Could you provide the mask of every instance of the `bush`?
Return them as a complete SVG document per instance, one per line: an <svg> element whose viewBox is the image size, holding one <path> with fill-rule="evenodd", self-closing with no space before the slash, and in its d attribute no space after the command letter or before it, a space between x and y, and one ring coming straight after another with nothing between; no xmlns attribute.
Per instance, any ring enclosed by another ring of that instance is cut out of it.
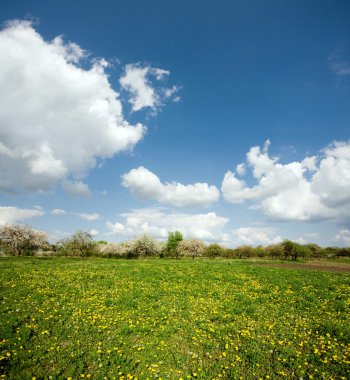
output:
<svg viewBox="0 0 350 380"><path fill-rule="evenodd" d="M14 256L33 255L36 250L46 248L44 247L48 246L47 240L48 236L45 232L33 229L32 227L25 225L6 225L0 227L0 234L1 248L4 249L5 253Z"/></svg>
<svg viewBox="0 0 350 380"><path fill-rule="evenodd" d="M221 257L223 257L225 254L225 248L224 248L218 244L214 243L216 244L210 244L209 246L205 247L203 255L210 258Z"/></svg>

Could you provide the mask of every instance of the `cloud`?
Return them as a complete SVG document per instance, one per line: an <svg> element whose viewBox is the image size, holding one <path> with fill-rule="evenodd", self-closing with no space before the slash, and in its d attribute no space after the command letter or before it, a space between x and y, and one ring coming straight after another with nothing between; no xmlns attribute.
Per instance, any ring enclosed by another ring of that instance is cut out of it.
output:
<svg viewBox="0 0 350 380"><path fill-rule="evenodd" d="M244 163L240 163L242 164L238 164L236 167L236 173L241 176L245 175L246 171L246 167Z"/></svg>
<svg viewBox="0 0 350 380"><path fill-rule="evenodd" d="M242 227L232 231L233 241L236 245L267 245L280 243L282 240L281 236L275 234L275 230L273 228L251 227Z"/></svg>
<svg viewBox="0 0 350 380"><path fill-rule="evenodd" d="M143 233L146 233L161 239L166 239L169 231L173 231L178 230L182 232L186 238L196 238L211 241L218 241L225 240L226 236L221 229L228 223L228 219L223 217L217 216L215 212L211 212L204 214L177 213L161 208L146 208L134 210L128 213L120 214L124 221L112 223L108 220L107 225L112 234L123 237L134 237Z"/></svg>
<svg viewBox="0 0 350 380"><path fill-rule="evenodd" d="M66 211L62 209L53 209L51 212L52 215L65 215L66 213Z"/></svg>
<svg viewBox="0 0 350 380"><path fill-rule="evenodd" d="M165 88L163 92L164 92L164 96L165 98L169 98L180 90L181 89L177 86L174 86L170 88ZM178 102L181 98L178 96L173 99L174 102Z"/></svg>
<svg viewBox="0 0 350 380"><path fill-rule="evenodd" d="M119 94L113 90L104 70L107 64L105 60L94 60L89 69L84 69L80 64L83 59L88 63L84 50L72 42L65 43L61 37L57 37L52 41L45 41L34 29L29 21L15 21L8 24L0 33L0 124L0 190L5 192L50 191L60 182L67 180L73 182L82 180L99 160L111 157L119 152L132 149L144 136L145 128L141 124L131 125L124 119Z"/></svg>
<svg viewBox="0 0 350 380"><path fill-rule="evenodd" d="M88 185L79 180L80 181L72 181L64 180L61 185L63 190L67 193L72 196L79 197L89 197L91 194Z"/></svg>
<svg viewBox="0 0 350 380"><path fill-rule="evenodd" d="M76 216L81 219L83 220L90 221L94 221L100 219L100 215L97 213L91 213L93 214L85 213L72 213L72 215Z"/></svg>
<svg viewBox="0 0 350 380"><path fill-rule="evenodd" d="M97 236L99 233L96 229L90 229L89 232L89 234L93 237Z"/></svg>
<svg viewBox="0 0 350 380"><path fill-rule="evenodd" d="M341 243L345 246L350 246L350 230L345 228L343 229L341 229L334 238L333 240L337 241Z"/></svg>
<svg viewBox="0 0 350 380"><path fill-rule="evenodd" d="M155 111L163 105L163 100L170 98L180 89L176 86L169 88L163 87L159 87L152 83L151 77L155 77L158 82L171 73L169 71L157 68L153 68L149 66L142 66L138 64L129 64L125 66L124 74L119 81L122 88L127 91L130 95L129 103L132 105L132 111L135 112L147 107Z"/></svg>
<svg viewBox="0 0 350 380"><path fill-rule="evenodd" d="M308 157L300 162L292 162L285 164L281 164L278 158L269 156L268 150L269 142L267 142L263 149L257 146L251 148L247 154L247 162L257 184L251 187L247 186L244 180L238 179L234 173L229 171L225 174L221 189L225 199L232 203L241 203L245 201L254 201L253 208L259 208L270 218L276 220L316 221L328 219L337 222L348 220L350 209L350 143L344 142L335 142L322 150L319 156Z"/></svg>
<svg viewBox="0 0 350 380"><path fill-rule="evenodd" d="M344 57L345 49L341 47L339 47L329 56L328 60L329 66L332 71L338 78L345 77L350 75L350 62L347 61Z"/></svg>
<svg viewBox="0 0 350 380"><path fill-rule="evenodd" d="M35 207L31 209L23 209L15 207L7 206L0 206L0 225L13 224L15 224L23 221L24 220L29 219L35 217L43 216L45 213L40 207Z"/></svg>
<svg viewBox="0 0 350 380"><path fill-rule="evenodd" d="M185 185L175 182L163 184L155 174L146 168L142 167L132 170L122 176L122 185L130 190L133 195L143 200L155 200L161 203L178 207L208 206L218 201L220 194L218 189L214 186L210 186L206 183L196 183L193 185Z"/></svg>

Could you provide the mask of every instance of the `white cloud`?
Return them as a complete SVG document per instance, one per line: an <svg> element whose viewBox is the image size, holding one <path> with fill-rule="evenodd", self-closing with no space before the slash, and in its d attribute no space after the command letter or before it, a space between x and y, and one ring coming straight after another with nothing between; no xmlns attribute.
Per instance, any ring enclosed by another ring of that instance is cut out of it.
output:
<svg viewBox="0 0 350 380"><path fill-rule="evenodd" d="M130 97L129 102L132 106L132 111L138 111L147 107L155 111L163 105L163 100L169 98L180 89L176 86L169 88L156 86L151 82L151 77L155 77L159 81L170 74L169 71L157 68L153 68L149 66L142 66L138 64L126 64L124 74L119 81L122 88L130 93Z"/></svg>
<svg viewBox="0 0 350 380"><path fill-rule="evenodd" d="M104 69L107 63L103 60L95 60L90 69L83 69L80 63L86 53L75 43L64 43L61 37L57 37L52 41L46 41L35 31L30 23L25 21L17 21L8 24L0 33L0 98L0 190L8 192L35 191L48 191L53 189L58 182L67 179L71 181L80 180L95 166L97 160L111 157L122 150L129 150L142 139L146 129L140 124L132 126L124 119L119 94L112 89Z"/></svg>
<svg viewBox="0 0 350 380"><path fill-rule="evenodd" d="M337 241L341 243L346 246L350 246L350 230L345 228L343 229L341 229L334 238L333 240Z"/></svg>
<svg viewBox="0 0 350 380"><path fill-rule="evenodd" d="M161 80L165 77L169 75L170 75L170 71L162 69L156 68L152 69L151 70L154 75L155 75L157 80Z"/></svg>
<svg viewBox="0 0 350 380"><path fill-rule="evenodd" d="M66 213L66 211L62 209L56 209L58 208L54 209L51 211L51 214L56 215L65 215Z"/></svg>
<svg viewBox="0 0 350 380"><path fill-rule="evenodd" d="M145 107L149 107L155 109L159 105L160 101L158 96L153 88L147 78L147 74L149 73L149 67L142 68L131 64L125 67L125 75L120 79L120 83L123 88L131 93L131 97L129 101L132 105L132 111L138 111Z"/></svg>
<svg viewBox="0 0 350 380"><path fill-rule="evenodd" d="M242 227L232 231L233 241L236 245L262 245L266 246L267 245L280 243L282 240L281 236L275 234L275 230L273 228L251 227Z"/></svg>
<svg viewBox="0 0 350 380"><path fill-rule="evenodd" d="M72 196L79 197L89 197L91 194L88 185L79 180L75 181L72 181L64 180L61 184L63 190L67 193Z"/></svg>
<svg viewBox="0 0 350 380"><path fill-rule="evenodd" d="M165 88L164 90L164 94L165 98L169 98L170 97L179 91L181 89L177 86L174 86L170 88ZM175 99L173 101L177 102L175 100ZM178 101L181 99L177 100Z"/></svg>
<svg viewBox="0 0 350 380"><path fill-rule="evenodd" d="M0 206L0 225L11 224L15 224L23 221L24 220L29 219L33 217L37 217L42 216L46 213L39 207L35 207L31 209L23 209L15 207L7 206Z"/></svg>
<svg viewBox="0 0 350 380"><path fill-rule="evenodd" d="M146 208L133 210L132 212L121 214L125 221L113 223L108 220L107 226L111 233L123 237L134 237L143 233L146 233L161 239L166 239L169 231L173 231L178 230L183 233L186 238L196 238L211 241L220 241L225 239L226 235L222 232L222 228L227 224L228 219L223 217L218 216L213 211L205 214L195 214L171 212L162 208Z"/></svg>
<svg viewBox="0 0 350 380"><path fill-rule="evenodd" d="M96 229L90 229L89 232L89 234L93 237L97 236L99 233Z"/></svg>
<svg viewBox="0 0 350 380"><path fill-rule="evenodd" d="M240 203L248 200L256 202L253 208L259 208L270 218L278 220L316 220L329 219L337 222L348 219L350 208L350 143L342 142L335 142L322 151L321 155L317 157L308 157L301 162L293 162L285 164L280 164L278 158L269 156L267 143L262 151L258 145L251 148L247 154L247 162L257 183L255 186L250 187L246 185L245 181L238 179L235 174L229 171L225 174L221 189L226 200L233 203Z"/></svg>
<svg viewBox="0 0 350 380"><path fill-rule="evenodd" d="M72 213L72 215L74 215L78 217L83 220L90 221L94 221L100 219L100 215L97 213L91 213L93 214L85 213Z"/></svg>
<svg viewBox="0 0 350 380"><path fill-rule="evenodd" d="M242 164L238 164L236 167L236 170L237 174L241 176L245 175L246 171L246 167L244 163L240 163Z"/></svg>
<svg viewBox="0 0 350 380"><path fill-rule="evenodd" d="M185 185L175 182L163 184L155 174L142 166L132 170L122 176L122 185L130 190L131 193L137 197L144 200L155 200L161 203L179 207L208 206L218 201L220 195L218 189L214 186L210 186L206 183L196 183L192 185Z"/></svg>

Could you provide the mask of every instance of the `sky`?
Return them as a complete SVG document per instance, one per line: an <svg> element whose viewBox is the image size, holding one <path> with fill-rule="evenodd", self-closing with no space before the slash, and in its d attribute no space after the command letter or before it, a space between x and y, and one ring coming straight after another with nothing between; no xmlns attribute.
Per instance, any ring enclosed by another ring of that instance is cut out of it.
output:
<svg viewBox="0 0 350 380"><path fill-rule="evenodd" d="M315 242L323 246L350 246L350 4L347 0L273 1L190 1L65 1L4 0L0 4L0 224L28 224L49 233L51 241L62 239L80 229L91 233L96 240L124 241L145 233L165 241L169 231L180 230L186 238L196 238L233 247L245 244L266 245L289 239L303 243Z"/></svg>

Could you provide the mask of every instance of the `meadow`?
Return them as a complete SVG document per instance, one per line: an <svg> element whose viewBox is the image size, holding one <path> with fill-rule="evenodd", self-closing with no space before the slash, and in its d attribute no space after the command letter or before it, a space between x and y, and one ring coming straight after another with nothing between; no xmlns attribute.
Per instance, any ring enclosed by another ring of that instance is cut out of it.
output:
<svg viewBox="0 0 350 380"><path fill-rule="evenodd" d="M201 259L162 260L158 259L136 260L49 258L0 258L0 370L2 379L251 379L350 379L350 274L346 273L298 270L271 267L247 260Z"/></svg>

